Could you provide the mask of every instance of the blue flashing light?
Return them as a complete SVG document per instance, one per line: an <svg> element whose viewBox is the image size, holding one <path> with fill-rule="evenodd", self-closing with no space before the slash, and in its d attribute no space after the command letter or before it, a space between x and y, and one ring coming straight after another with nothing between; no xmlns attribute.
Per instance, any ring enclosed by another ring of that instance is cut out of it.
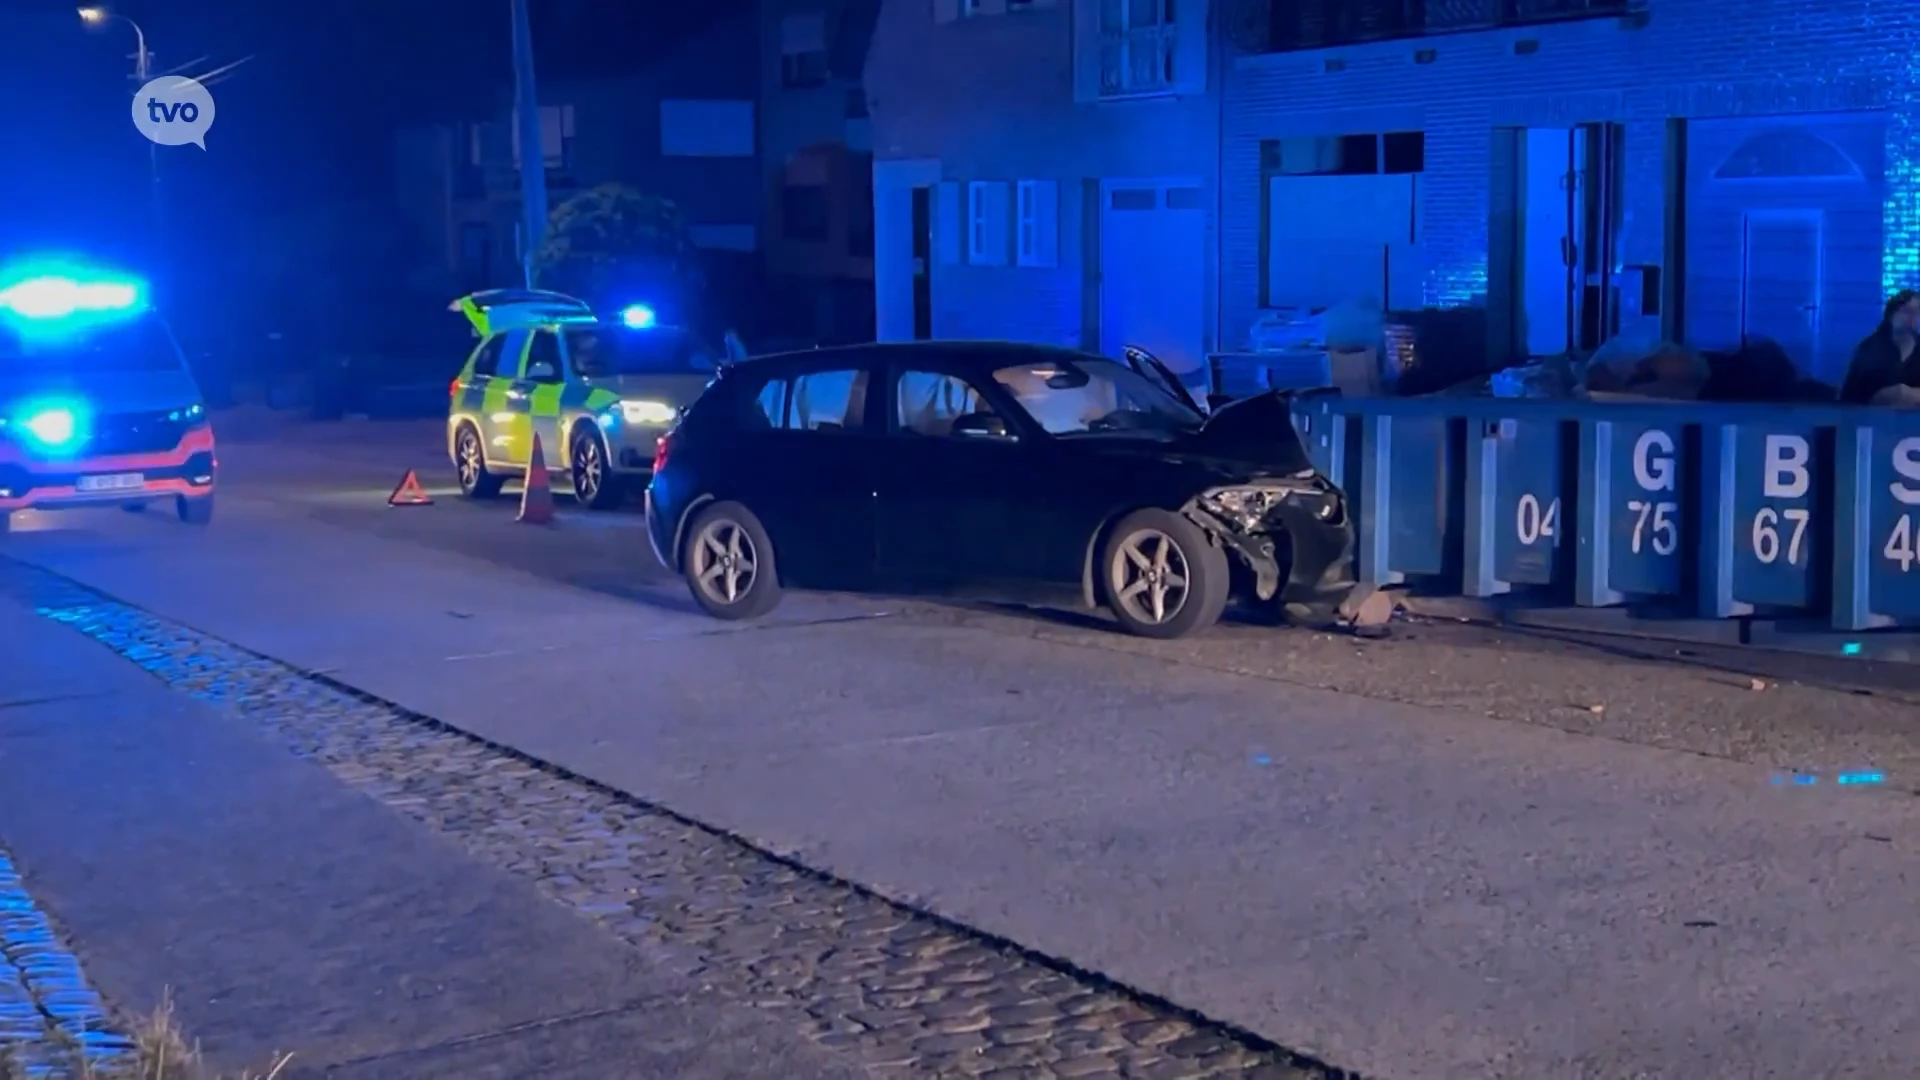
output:
<svg viewBox="0 0 1920 1080"><path fill-rule="evenodd" d="M622 324L631 329L649 329L657 325L657 317L655 312L651 307L644 305L631 305L622 310L621 315Z"/></svg>
<svg viewBox="0 0 1920 1080"><path fill-rule="evenodd" d="M25 407L16 412L7 426L15 430L34 448L47 453L57 454L75 448L86 439L85 411L77 405L53 402L40 402Z"/></svg>
<svg viewBox="0 0 1920 1080"><path fill-rule="evenodd" d="M141 288L132 282L111 280L85 281L65 276L49 275L29 278L0 290L0 309L20 318L36 321L66 319L81 315L102 314L131 311L141 305Z"/></svg>

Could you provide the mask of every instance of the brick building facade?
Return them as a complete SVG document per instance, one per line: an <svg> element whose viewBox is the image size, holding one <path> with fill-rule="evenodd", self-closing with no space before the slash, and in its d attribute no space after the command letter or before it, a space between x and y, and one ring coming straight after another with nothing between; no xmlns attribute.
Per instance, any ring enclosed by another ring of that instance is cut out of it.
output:
<svg viewBox="0 0 1920 1080"><path fill-rule="evenodd" d="M1920 268L1920 130L1915 130L1913 50L1920 37L1920 7L1888 0L1810 6L1787 1L1651 0L1588 18L1240 57L1232 64L1225 91L1221 328L1227 340L1243 333L1275 291L1274 248L1300 249L1299 240L1262 231L1276 214L1262 203L1263 180L1272 192L1274 145L1352 133L1418 132L1423 145L1407 254L1419 261L1414 288L1426 306L1486 305L1492 343L1518 354L1547 352L1562 328L1576 349L1616 332L1679 336L1708 348L1734 344L1745 334L1778 339L1810 373L1835 380L1851 346L1873 326L1886 291L1912 282ZM1549 209L1555 157L1566 163L1574 198ZM1551 266L1563 232L1572 232L1575 267L1569 284ZM1506 16L1572 11L1568 3L1508 2ZM1550 311L1571 287L1571 319ZM1280 45L1288 26L1267 27Z"/></svg>
<svg viewBox="0 0 1920 1080"><path fill-rule="evenodd" d="M1780 341L1806 370L1832 381L1889 290L1920 279L1920 127L1914 111L1920 7L1891 0L1856 0L1810 7L1787 0L1350 0L1222 0L1164 5L1061 0L887 0L867 71L876 147L876 286L884 336L1000 336L1110 347L1150 339L1191 365L1204 351L1239 349L1262 310L1369 298L1388 308L1484 306L1491 349L1512 357L1591 348L1615 334L1678 336L1710 348L1761 335ZM1166 36L1176 76L1135 92L1108 93L1114 55L1139 57L1153 32ZM1038 206L1049 209L1054 247L1020 249ZM1147 10L1168 23L1162 31L1128 21ZM1114 197L1157 218L1122 214Z"/></svg>

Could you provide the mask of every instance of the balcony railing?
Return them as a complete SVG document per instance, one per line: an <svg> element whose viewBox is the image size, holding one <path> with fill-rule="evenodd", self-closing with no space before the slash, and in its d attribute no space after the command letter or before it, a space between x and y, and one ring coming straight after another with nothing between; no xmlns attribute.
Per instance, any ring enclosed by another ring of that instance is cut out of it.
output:
<svg viewBox="0 0 1920 1080"><path fill-rule="evenodd" d="M1269 50L1283 52L1571 20L1624 15L1641 8L1645 0L1271 0Z"/></svg>
<svg viewBox="0 0 1920 1080"><path fill-rule="evenodd" d="M1171 89L1177 81L1174 66L1177 53L1177 31L1173 26L1144 26L1116 32L1103 32L1100 37L1100 94L1104 97L1159 93Z"/></svg>

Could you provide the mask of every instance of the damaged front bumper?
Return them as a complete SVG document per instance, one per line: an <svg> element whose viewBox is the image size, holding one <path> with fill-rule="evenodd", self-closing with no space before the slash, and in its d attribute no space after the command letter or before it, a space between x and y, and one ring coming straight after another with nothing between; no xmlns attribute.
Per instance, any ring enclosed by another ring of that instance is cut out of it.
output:
<svg viewBox="0 0 1920 1080"><path fill-rule="evenodd" d="M1373 587L1359 585L1356 572L1357 537L1343 492L1318 476L1294 481L1253 484L1213 490L1195 499L1185 509L1185 514L1237 557L1252 574L1254 597L1263 602L1277 602L1291 621L1314 625L1357 625L1381 621Z"/></svg>

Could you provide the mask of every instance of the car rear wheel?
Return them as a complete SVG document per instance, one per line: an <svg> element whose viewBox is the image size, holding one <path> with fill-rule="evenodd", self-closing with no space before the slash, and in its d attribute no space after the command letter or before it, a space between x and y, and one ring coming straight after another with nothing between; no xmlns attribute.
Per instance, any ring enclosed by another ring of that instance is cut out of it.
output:
<svg viewBox="0 0 1920 1080"><path fill-rule="evenodd" d="M488 471L485 460L484 449L478 430L472 424L464 424L458 429L455 440L455 464L460 489L466 497L477 500L492 499L499 495L505 479Z"/></svg>
<svg viewBox="0 0 1920 1080"><path fill-rule="evenodd" d="M1195 524L1173 513L1158 509L1142 509L1126 516L1113 528L1102 556L1102 582L1106 603L1123 629L1138 636L1160 639L1179 638L1212 625L1220 619L1231 591L1231 567L1225 551L1213 544Z"/></svg>
<svg viewBox="0 0 1920 1080"><path fill-rule="evenodd" d="M601 510L615 508L621 501L622 491L617 478L611 470L605 445L596 432L583 427L574 434L570 448L569 461L575 498L581 505L590 509Z"/></svg>
<svg viewBox="0 0 1920 1080"><path fill-rule="evenodd" d="M772 544L758 518L740 503L720 502L701 509L688 529L681 567L695 600L708 614L728 621L764 616L778 604L781 594Z"/></svg>
<svg viewBox="0 0 1920 1080"><path fill-rule="evenodd" d="M176 496L175 503L177 516L181 522L194 525L208 525L213 518L215 501L211 494L197 497Z"/></svg>

